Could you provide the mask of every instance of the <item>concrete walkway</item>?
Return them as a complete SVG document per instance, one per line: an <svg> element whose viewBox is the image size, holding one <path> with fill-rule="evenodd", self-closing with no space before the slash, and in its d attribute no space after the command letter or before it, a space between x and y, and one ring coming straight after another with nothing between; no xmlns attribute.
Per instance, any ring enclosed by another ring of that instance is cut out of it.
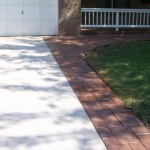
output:
<svg viewBox="0 0 150 150"><path fill-rule="evenodd" d="M49 50L41 37L18 37L14 38L0 38L0 150L106 150L105 146L99 137L94 127L89 119L62 72L61 71Z"/></svg>

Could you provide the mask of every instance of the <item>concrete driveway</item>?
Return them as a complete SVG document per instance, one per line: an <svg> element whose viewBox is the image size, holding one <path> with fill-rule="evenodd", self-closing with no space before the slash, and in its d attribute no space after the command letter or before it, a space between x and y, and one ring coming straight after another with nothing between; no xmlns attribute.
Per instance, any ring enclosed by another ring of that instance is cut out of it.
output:
<svg viewBox="0 0 150 150"><path fill-rule="evenodd" d="M77 98L57 64L49 50L41 37L24 37L2 38L1 36L0 41L0 150L106 150L106 148L93 126Z"/></svg>

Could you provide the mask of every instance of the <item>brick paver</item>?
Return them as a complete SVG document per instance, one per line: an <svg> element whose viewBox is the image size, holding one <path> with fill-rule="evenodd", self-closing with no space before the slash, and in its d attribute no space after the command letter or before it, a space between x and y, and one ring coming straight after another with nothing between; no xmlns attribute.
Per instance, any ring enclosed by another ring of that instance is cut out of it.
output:
<svg viewBox="0 0 150 150"><path fill-rule="evenodd" d="M54 56L60 67L64 73L69 82L79 99L85 110L90 118L98 133L102 139L109 150L150 150L150 130L146 128L140 120L133 115L130 111L123 103L111 90L84 61L84 55L99 46L102 46L113 43L130 41L133 40L150 40L149 34L142 34L138 35L134 34L130 35L116 34L99 34L97 35L83 35L74 37L72 36L64 37L66 36L56 37L44 37L44 39L51 50Z"/></svg>

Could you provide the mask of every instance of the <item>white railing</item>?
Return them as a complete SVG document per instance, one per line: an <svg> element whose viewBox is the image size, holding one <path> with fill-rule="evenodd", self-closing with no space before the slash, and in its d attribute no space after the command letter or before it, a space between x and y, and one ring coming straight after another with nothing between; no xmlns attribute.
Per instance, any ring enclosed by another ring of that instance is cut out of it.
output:
<svg viewBox="0 0 150 150"><path fill-rule="evenodd" d="M150 9L117 9L99 8L83 8L81 9L82 15L82 23L81 27L84 28L96 28L100 27L107 28L116 28L117 32L119 29L120 28L150 28Z"/></svg>

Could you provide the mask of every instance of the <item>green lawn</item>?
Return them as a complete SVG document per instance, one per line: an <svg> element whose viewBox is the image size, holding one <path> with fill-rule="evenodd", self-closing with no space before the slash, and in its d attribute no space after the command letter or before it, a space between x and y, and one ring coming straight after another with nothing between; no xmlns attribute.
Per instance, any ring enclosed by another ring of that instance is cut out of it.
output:
<svg viewBox="0 0 150 150"><path fill-rule="evenodd" d="M86 57L87 61L91 66L99 75L109 86L114 92L117 96L121 98L127 106L132 106L132 110L135 115L143 121L146 125L150 127L150 41L139 41L135 42L129 42L117 44L109 45L98 49L90 54Z"/></svg>

